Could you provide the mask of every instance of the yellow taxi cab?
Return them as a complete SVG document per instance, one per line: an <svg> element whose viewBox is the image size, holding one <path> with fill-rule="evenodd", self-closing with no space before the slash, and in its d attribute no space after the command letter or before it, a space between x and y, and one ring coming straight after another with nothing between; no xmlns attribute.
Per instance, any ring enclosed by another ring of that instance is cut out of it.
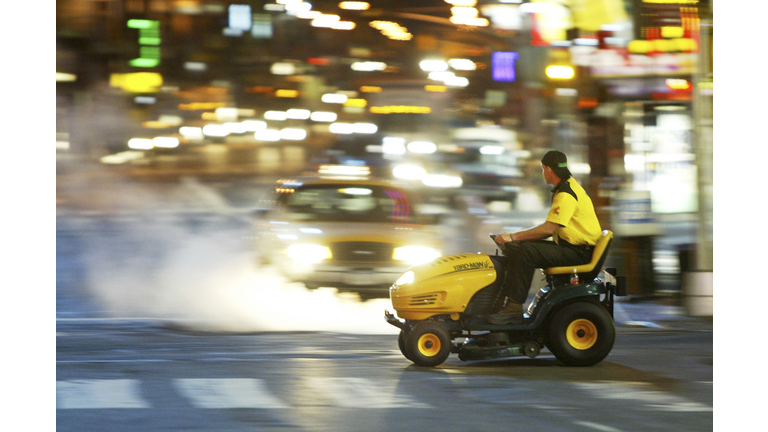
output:
<svg viewBox="0 0 768 432"><path fill-rule="evenodd" d="M256 246L261 262L274 265L282 274L292 281L305 283L308 288L333 287L341 291L358 292L362 298L387 297L389 288L397 277L412 266L433 260L441 255L442 241L435 216L420 212L422 201L413 190L392 181L367 177L319 176L280 180L275 189L275 205L256 223L259 227Z"/></svg>

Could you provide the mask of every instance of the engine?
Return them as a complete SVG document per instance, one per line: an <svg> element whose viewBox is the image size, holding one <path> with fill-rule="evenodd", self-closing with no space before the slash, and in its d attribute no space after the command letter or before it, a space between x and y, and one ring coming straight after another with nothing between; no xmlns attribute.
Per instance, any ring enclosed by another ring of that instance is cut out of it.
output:
<svg viewBox="0 0 768 432"><path fill-rule="evenodd" d="M458 319L461 313L465 311L473 296L482 289L494 283L497 278L497 269L489 255L482 253L463 254L441 257L431 262L412 267L400 277L390 289L390 299L397 314L401 319L422 320L435 315L450 314L452 319Z"/></svg>

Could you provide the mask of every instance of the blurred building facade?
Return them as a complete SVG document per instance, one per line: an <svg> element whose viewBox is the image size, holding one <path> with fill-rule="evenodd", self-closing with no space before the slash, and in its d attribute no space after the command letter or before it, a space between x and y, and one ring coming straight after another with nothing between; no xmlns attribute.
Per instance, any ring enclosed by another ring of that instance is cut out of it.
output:
<svg viewBox="0 0 768 432"><path fill-rule="evenodd" d="M654 218L689 214L698 222L694 268L712 270L712 0L602 0L478 1L467 7L452 1L373 1L353 10L337 1L101 0L62 0L57 2L57 146L62 173L70 160L86 160L129 172L254 175L298 172L339 133L330 125L375 125L377 131L448 140L450 128L470 126L515 130L519 146L529 152L533 174L544 150L554 147L567 153L575 173L591 191L606 225L621 226L619 234L628 237L655 236ZM456 60L447 70L427 71L422 60ZM625 207L616 207L622 191L644 192ZM311 11L334 17L330 28L305 15ZM454 81L436 81L431 72L451 72ZM326 95L342 100L328 103Z"/></svg>

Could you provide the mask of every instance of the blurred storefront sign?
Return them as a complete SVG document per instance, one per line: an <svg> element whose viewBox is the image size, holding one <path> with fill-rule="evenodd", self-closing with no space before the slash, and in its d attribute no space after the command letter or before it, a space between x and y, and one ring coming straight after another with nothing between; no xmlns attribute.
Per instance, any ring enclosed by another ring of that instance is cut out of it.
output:
<svg viewBox="0 0 768 432"><path fill-rule="evenodd" d="M621 190L616 192L616 196L614 199L616 209L612 226L614 232L620 236L652 236L658 234L658 227L653 215L652 208L651 191L625 190Z"/></svg>
<svg viewBox="0 0 768 432"><path fill-rule="evenodd" d="M651 55L637 54L631 54L621 49L600 49L593 47L578 46L571 49L572 62L576 65L588 67L594 78L658 76L663 75L671 76L688 75L692 74L696 71L697 61L697 55L693 53L660 53Z"/></svg>

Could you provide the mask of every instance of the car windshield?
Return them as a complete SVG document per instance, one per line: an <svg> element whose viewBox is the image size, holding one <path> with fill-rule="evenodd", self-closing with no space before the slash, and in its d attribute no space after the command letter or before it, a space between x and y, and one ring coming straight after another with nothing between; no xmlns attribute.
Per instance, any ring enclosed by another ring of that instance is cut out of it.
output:
<svg viewBox="0 0 768 432"><path fill-rule="evenodd" d="M299 188L293 192L285 195L282 201L287 210L294 215L296 219L308 221L353 222L406 223L424 223L421 216L415 212L413 197L401 189L390 187L363 185L313 185Z"/></svg>

